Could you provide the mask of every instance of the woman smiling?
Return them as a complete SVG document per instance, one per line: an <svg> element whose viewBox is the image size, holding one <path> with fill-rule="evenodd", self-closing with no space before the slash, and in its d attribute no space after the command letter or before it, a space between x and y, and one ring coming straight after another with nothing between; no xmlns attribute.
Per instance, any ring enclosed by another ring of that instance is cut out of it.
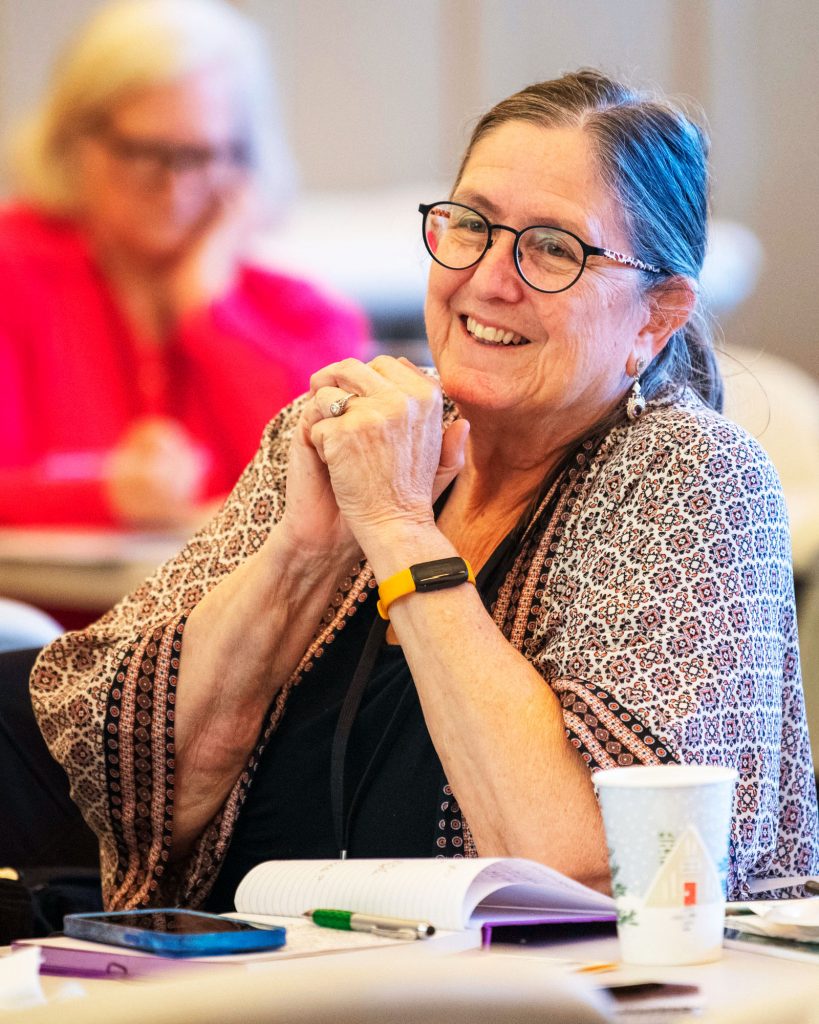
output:
<svg viewBox="0 0 819 1024"><path fill-rule="evenodd" d="M787 529L778 482L759 446L718 412L721 390L709 340L698 324L697 281L705 250L707 217L706 144L701 130L668 102L644 97L592 70L530 87L498 104L478 122L450 197L421 207L423 237L432 257L425 317L437 378L400 359L344 360L313 374L310 392L278 416L221 514L173 561L87 632L62 638L43 652L33 675L34 701L46 739L72 778L75 798L101 839L107 902L114 907L172 902L228 909L239 878L259 860L287 857L485 855L530 856L603 890L611 883L592 772L618 764L719 763L738 768L728 885L730 896L747 895L752 878L810 873L819 866L816 804L798 668Z"/></svg>

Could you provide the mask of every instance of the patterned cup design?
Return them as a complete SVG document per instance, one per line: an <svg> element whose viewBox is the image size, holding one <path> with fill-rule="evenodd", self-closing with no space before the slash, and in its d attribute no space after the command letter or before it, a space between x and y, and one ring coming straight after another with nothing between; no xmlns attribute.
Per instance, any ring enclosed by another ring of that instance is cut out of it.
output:
<svg viewBox="0 0 819 1024"><path fill-rule="evenodd" d="M730 768L697 766L665 766L654 768L635 767L596 773L595 779L605 824L623 960L635 963L693 963L714 959L720 956L728 862L729 825L736 772Z"/></svg>

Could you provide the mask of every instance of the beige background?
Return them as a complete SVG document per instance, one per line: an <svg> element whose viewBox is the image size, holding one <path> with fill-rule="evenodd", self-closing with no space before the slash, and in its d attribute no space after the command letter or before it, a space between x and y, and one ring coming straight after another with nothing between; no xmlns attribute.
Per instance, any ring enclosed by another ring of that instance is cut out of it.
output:
<svg viewBox="0 0 819 1024"><path fill-rule="evenodd" d="M703 107L713 130L714 208L719 216L745 222L763 242L767 259L758 289L725 326L729 341L785 355L819 377L817 247L819 226L819 5L813 0L501 0L248 0L242 5L262 23L278 59L282 101L306 189L363 190L450 177L471 120L491 102L527 83L588 63L693 99ZM0 0L0 128L4 129L38 94L53 56L72 29L98 4L97 0Z"/></svg>

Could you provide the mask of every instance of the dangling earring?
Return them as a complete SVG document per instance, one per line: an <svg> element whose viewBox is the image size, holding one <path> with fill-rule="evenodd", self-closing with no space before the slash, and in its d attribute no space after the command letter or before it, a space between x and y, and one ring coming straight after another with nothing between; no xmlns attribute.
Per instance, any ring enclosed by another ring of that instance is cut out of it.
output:
<svg viewBox="0 0 819 1024"><path fill-rule="evenodd" d="M645 398L642 394L639 378L645 368L645 359L639 358L636 364L634 377L632 386L630 390L626 405L626 412L629 420L634 421L638 420L644 412L646 407L646 402Z"/></svg>

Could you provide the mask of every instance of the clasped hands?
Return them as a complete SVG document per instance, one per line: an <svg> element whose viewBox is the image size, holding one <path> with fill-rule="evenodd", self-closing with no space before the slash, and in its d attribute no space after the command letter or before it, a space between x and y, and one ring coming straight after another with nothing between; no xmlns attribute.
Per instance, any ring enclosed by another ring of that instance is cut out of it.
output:
<svg viewBox="0 0 819 1024"><path fill-rule="evenodd" d="M370 557L369 546L377 540L388 541L391 532L427 526L434 522L433 503L462 468L469 425L465 420L456 420L445 431L442 425L442 393L438 382L405 359L380 355L367 364L351 358L331 365L312 375L310 391L292 442L288 470L286 511L281 525L300 554L343 554L351 560L361 552ZM341 403L350 395L342 414L334 403Z"/></svg>

